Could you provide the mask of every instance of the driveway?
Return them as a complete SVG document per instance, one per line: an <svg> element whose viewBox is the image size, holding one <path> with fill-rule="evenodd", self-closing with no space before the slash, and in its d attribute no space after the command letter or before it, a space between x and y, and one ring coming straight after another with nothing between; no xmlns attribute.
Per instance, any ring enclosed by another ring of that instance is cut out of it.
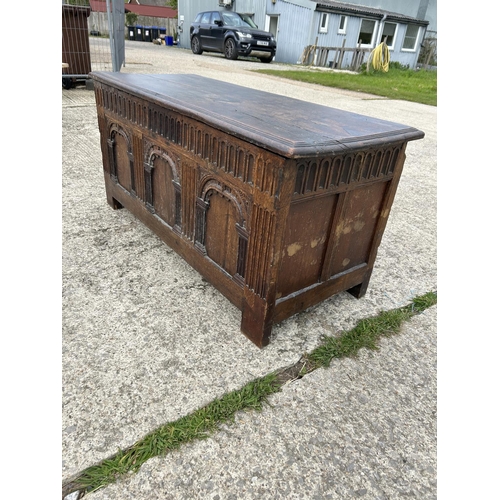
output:
<svg viewBox="0 0 500 500"><path fill-rule="evenodd" d="M301 355L317 346L324 335L336 335L378 312L408 304L414 297L437 289L436 226L437 141L435 107L333 89L257 74L251 70L278 66L240 59L231 62L218 55L195 55L189 50L143 42L126 42L126 65L121 72L140 73L192 73L219 80L413 126L425 132L425 139L408 144L406 163L366 296L358 300L344 292L275 326L270 346L260 351L240 333L240 312L126 210L112 211L105 198L97 117L92 91L79 87L62 91L63 151L63 344L62 479L64 484L84 469L129 446L158 427L179 418L255 378L297 362ZM368 499L436 498L436 306L410 321L398 336L383 341L379 351L362 351L359 357L336 362L284 387L261 413L240 414L234 423L204 441L191 443L176 452L150 460L135 474L87 496L91 499L314 499L364 497Z"/></svg>

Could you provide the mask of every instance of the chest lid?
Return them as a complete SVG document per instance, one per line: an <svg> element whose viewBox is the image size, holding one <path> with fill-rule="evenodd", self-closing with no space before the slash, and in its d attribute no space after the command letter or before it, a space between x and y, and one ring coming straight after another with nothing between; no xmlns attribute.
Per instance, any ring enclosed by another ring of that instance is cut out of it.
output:
<svg viewBox="0 0 500 500"><path fill-rule="evenodd" d="M378 119L263 91L248 88L196 75L182 74L137 74L102 72L94 72L90 75L95 81L107 84L207 124L217 129L288 158L306 157L335 154L424 138L424 133L420 130L397 123Z"/></svg>

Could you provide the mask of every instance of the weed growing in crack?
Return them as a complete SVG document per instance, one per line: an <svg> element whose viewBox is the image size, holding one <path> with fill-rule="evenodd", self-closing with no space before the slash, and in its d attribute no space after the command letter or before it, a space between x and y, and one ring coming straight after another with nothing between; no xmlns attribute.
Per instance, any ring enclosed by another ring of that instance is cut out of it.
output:
<svg viewBox="0 0 500 500"><path fill-rule="evenodd" d="M294 365L250 382L240 389L231 392L188 415L165 425L147 435L127 450L121 450L114 456L84 470L77 479L63 486L63 497L75 491L80 491L79 499L88 492L94 491L114 482L127 474L137 472L144 463L151 458L162 455L194 440L205 439L218 430L221 424L233 422L237 411L260 411L268 401L268 397L281 390L282 386L291 381L296 380L321 367L328 367L333 359L354 356L363 348L377 349L380 338L397 334L404 322L437 303L437 292L430 292L414 299L409 305L396 309L382 312L375 317L361 320L354 328L336 337L326 337L321 345L310 353L306 354Z"/></svg>

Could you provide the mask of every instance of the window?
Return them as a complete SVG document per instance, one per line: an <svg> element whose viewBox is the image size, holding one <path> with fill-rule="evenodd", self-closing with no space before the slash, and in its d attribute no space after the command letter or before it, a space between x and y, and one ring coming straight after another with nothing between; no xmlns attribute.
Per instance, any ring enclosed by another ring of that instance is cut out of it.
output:
<svg viewBox="0 0 500 500"><path fill-rule="evenodd" d="M321 16L320 21L320 25L319 32L322 33L327 33L328 31L328 20L329 16L328 13L322 13Z"/></svg>
<svg viewBox="0 0 500 500"><path fill-rule="evenodd" d="M209 24L210 22L211 12L207 12L202 15L201 22L203 24Z"/></svg>
<svg viewBox="0 0 500 500"><path fill-rule="evenodd" d="M385 23L384 26L382 34L381 42L383 42L385 38L386 39L386 43L389 48L392 49L394 48L395 34L396 34L397 24L393 23Z"/></svg>
<svg viewBox="0 0 500 500"><path fill-rule="evenodd" d="M258 28L254 21L254 14L240 14L240 15L244 22L246 22L250 27L254 28Z"/></svg>
<svg viewBox="0 0 500 500"><path fill-rule="evenodd" d="M230 11L222 13L223 20L225 25L230 26L235 26L235 27L239 26L256 28L257 27L249 14L241 14Z"/></svg>
<svg viewBox="0 0 500 500"><path fill-rule="evenodd" d="M374 36L376 25L376 21L367 19L362 19L360 31L358 38L362 46L371 47L373 44Z"/></svg>
<svg viewBox="0 0 500 500"><path fill-rule="evenodd" d="M415 51L417 43L419 32L419 26L415 25L407 25L405 37L403 43L402 50Z"/></svg>
<svg viewBox="0 0 500 500"><path fill-rule="evenodd" d="M345 15L341 15L340 18L339 26L338 30L338 34L345 34L346 32L347 18Z"/></svg>
<svg viewBox="0 0 500 500"><path fill-rule="evenodd" d="M211 24L215 24L217 20L218 21L222 21L221 17L219 13L220 12L214 12L212 13Z"/></svg>

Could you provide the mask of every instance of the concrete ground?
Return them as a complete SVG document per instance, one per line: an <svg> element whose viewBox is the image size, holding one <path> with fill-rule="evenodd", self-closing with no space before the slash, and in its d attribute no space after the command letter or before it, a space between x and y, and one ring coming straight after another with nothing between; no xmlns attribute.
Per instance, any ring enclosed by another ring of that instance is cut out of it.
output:
<svg viewBox="0 0 500 500"><path fill-rule="evenodd" d="M195 55L184 49L127 41L125 73L191 73L409 125L426 132L425 139L409 143L405 167L366 296L358 300L344 292L275 326L270 345L260 351L240 333L240 312L126 210L113 211L106 202L94 94L82 86L62 91L63 206L62 475L63 484L85 469L127 447L161 425L177 419L253 379L297 362L302 355L318 345L323 335L332 335L353 327L358 320L409 303L413 297L437 289L436 222L437 190L437 132L435 107L316 86L253 73L254 69L278 67L248 60L228 61L217 55ZM379 351L362 351L358 358L338 361L284 387L261 413L239 414L235 422L203 442L194 442L173 453L148 461L139 472L87 496L95 500L157 499L365 499L436 498L436 326L437 306L406 323L400 335L383 341Z"/></svg>

